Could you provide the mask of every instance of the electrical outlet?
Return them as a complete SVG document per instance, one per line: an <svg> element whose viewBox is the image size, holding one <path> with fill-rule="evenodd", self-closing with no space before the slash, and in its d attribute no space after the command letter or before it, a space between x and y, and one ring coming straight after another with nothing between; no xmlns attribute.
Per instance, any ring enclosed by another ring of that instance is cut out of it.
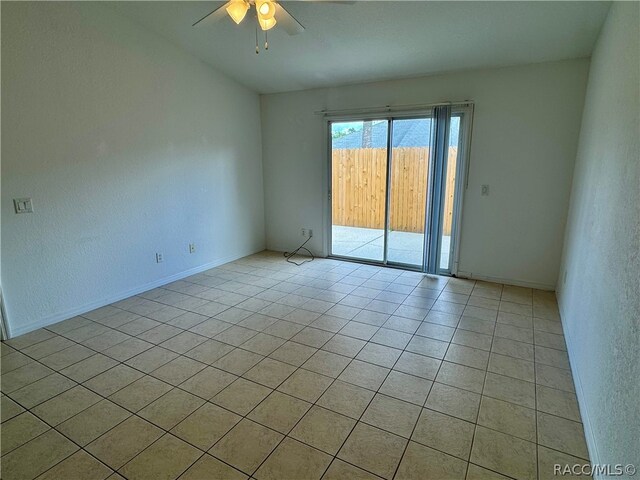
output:
<svg viewBox="0 0 640 480"><path fill-rule="evenodd" d="M195 243L190 243L189 246L189 253L194 254L196 250L196 246Z"/></svg>
<svg viewBox="0 0 640 480"><path fill-rule="evenodd" d="M303 228L301 231L301 233L302 237L307 238L311 238L313 235L313 230L311 229Z"/></svg>
<svg viewBox="0 0 640 480"><path fill-rule="evenodd" d="M29 213L33 213L33 206L31 198L19 198L13 200L14 204L15 214Z"/></svg>
<svg viewBox="0 0 640 480"><path fill-rule="evenodd" d="M163 254L161 253L156 253L156 262L158 263L162 263L164 260Z"/></svg>
<svg viewBox="0 0 640 480"><path fill-rule="evenodd" d="M484 196L488 196L489 194L489 185L481 185L481 195Z"/></svg>

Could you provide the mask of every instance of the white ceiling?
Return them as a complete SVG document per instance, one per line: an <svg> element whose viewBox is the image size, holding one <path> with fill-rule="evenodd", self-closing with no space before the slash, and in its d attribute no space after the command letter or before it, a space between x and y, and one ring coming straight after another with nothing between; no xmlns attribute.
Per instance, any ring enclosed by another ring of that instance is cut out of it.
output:
<svg viewBox="0 0 640 480"><path fill-rule="evenodd" d="M301 35L290 36L276 26L269 34L270 51L255 55L255 20L248 15L240 26L234 24L228 17L211 26L195 28L190 25L223 2L143 1L139 2L109 2L110 6L177 44L212 66L261 94L422 75L457 70L531 63L589 56L609 7L609 2L577 1L573 2L511 1L488 2L414 1L394 2L364 1L348 4L302 1L281 3L307 28Z"/></svg>

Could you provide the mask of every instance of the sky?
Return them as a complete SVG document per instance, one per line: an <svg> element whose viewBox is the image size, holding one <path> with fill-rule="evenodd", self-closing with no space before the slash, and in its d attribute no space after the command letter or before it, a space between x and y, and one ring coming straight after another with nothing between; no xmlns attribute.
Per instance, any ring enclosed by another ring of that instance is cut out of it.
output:
<svg viewBox="0 0 640 480"><path fill-rule="evenodd" d="M352 128L356 131L362 130L364 121L354 121L352 122L336 122L332 123L332 135ZM374 124L387 120L373 120Z"/></svg>

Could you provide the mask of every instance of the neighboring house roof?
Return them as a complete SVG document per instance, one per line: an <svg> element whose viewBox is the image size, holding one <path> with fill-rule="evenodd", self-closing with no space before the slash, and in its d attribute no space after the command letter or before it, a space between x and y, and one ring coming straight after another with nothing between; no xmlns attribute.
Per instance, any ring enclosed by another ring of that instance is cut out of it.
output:
<svg viewBox="0 0 640 480"><path fill-rule="evenodd" d="M431 132L431 120L427 119L414 119L410 120L405 120L395 121L393 125L393 147L425 147L429 145ZM333 139L332 146L333 149L346 149L363 148L363 129L350 133L342 137ZM385 148L387 145L387 121L379 121L372 124L371 148ZM459 120L455 118L451 121L456 123L451 130L449 142L449 146L457 146L458 142Z"/></svg>

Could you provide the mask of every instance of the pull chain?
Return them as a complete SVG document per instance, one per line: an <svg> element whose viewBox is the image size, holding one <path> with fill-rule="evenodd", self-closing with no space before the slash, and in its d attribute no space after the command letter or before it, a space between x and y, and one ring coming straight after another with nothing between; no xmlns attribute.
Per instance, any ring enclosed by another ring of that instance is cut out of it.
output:
<svg viewBox="0 0 640 480"><path fill-rule="evenodd" d="M265 50L268 50L269 46L268 41L268 31L265 31Z"/></svg>
<svg viewBox="0 0 640 480"><path fill-rule="evenodd" d="M258 36L258 29L256 25L255 36L256 34L256 46L255 50L256 54L259 54Z"/></svg>

